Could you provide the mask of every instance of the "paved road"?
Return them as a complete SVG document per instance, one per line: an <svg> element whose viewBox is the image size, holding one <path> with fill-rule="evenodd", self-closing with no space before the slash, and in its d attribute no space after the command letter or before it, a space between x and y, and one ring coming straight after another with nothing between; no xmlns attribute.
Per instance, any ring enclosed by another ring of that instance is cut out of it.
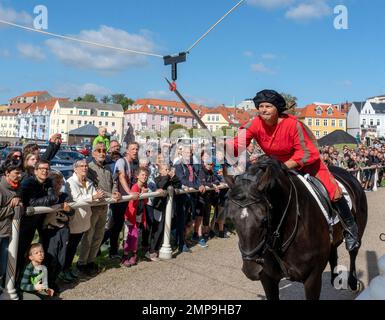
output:
<svg viewBox="0 0 385 320"><path fill-rule="evenodd" d="M193 254L185 253L170 261L150 262L144 261L131 268L116 266L111 267L94 278L80 283L62 293L60 298L67 299L100 299L104 300L113 299L168 299L172 300L183 299L203 300L208 299L221 300L232 299L249 300L266 298L260 283L248 280L241 271L241 258L237 246L237 237L235 235L228 239L214 239L209 242L209 248L193 247ZM385 189L381 188L378 192L367 193L369 205L369 219L362 246L357 259L357 270L359 278L366 286L372 278L378 275L377 261L385 252L385 243L379 240L380 233L385 232ZM357 295L347 290L336 290L330 284L330 271L328 266L323 274L323 286L320 299L343 300L352 300ZM304 299L303 285L283 280L280 284L280 298L286 300L297 299ZM340 259L338 264L348 266L348 254L342 245L339 249Z"/></svg>

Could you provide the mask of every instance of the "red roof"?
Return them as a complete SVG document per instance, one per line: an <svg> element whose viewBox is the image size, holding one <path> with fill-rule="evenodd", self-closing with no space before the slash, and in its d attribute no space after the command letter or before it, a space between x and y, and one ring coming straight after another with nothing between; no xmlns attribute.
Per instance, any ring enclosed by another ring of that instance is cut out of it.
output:
<svg viewBox="0 0 385 320"><path fill-rule="evenodd" d="M57 101L67 101L70 99L66 98L53 98L53 99L36 103L32 103L29 107L25 108L25 111L29 111L27 110L29 109L31 113L35 112L37 109L44 110L45 107L48 111L52 111Z"/></svg>
<svg viewBox="0 0 385 320"><path fill-rule="evenodd" d="M33 97L42 95L47 94L48 94L48 91L34 91L30 92L27 92L22 94L22 95L15 97L9 100L14 100L21 97Z"/></svg>
<svg viewBox="0 0 385 320"><path fill-rule="evenodd" d="M139 99L132 105L137 106L137 105L142 106L138 109L129 109L124 113L126 114L147 113L158 114L167 116L171 114L174 116L187 117L192 117L192 115L186 108L183 103L175 101L156 99ZM201 113L208 108L206 107L191 103L190 105L194 111L200 111ZM170 113L166 108L161 110L158 109L157 106L164 107L178 108L178 111L170 110ZM150 110L149 105L151 105L154 107L153 110Z"/></svg>
<svg viewBox="0 0 385 320"><path fill-rule="evenodd" d="M301 109L296 109L296 114L299 119L308 118L335 118L344 119L346 118L346 114L338 110L336 106L330 105L324 105L310 104ZM316 111L319 106L322 110L322 114L317 114ZM327 113L327 110L331 107L333 108L333 112L330 114Z"/></svg>
<svg viewBox="0 0 385 320"><path fill-rule="evenodd" d="M230 124L238 123L239 124L243 124L249 121L251 117L249 113L242 109L234 108L227 108L223 106L220 106L215 108L209 109L205 112L202 115L202 116L206 114L221 114L226 121ZM232 115L234 120L230 120Z"/></svg>

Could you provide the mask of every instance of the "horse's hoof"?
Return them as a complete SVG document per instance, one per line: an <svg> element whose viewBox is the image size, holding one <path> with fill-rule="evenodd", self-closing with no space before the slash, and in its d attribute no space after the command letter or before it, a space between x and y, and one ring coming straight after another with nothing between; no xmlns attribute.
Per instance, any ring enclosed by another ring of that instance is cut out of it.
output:
<svg viewBox="0 0 385 320"><path fill-rule="evenodd" d="M354 293L359 293L364 290L364 285L362 281L358 279L357 280L357 281L355 285L356 286L353 286L349 285L350 290Z"/></svg>

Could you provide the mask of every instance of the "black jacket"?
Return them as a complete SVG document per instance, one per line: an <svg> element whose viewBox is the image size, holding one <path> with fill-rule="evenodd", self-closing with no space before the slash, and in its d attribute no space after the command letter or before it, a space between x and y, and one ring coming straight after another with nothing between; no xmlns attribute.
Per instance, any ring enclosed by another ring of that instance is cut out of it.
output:
<svg viewBox="0 0 385 320"><path fill-rule="evenodd" d="M171 178L168 176L159 176L155 178L155 182L158 190L159 189L167 190L169 186L173 186L175 190L176 189L181 189L182 185L178 177L175 174L175 176ZM153 204L152 206L156 209L162 211L164 210L167 204L167 197L162 198L158 197L157 197L153 199Z"/></svg>
<svg viewBox="0 0 385 320"><path fill-rule="evenodd" d="M31 206L33 207L40 206L49 207L59 203L59 197L56 196L54 192L51 179L48 178L43 184L39 182L36 177L29 177L22 182L21 187L21 191L22 201L25 207Z"/></svg>

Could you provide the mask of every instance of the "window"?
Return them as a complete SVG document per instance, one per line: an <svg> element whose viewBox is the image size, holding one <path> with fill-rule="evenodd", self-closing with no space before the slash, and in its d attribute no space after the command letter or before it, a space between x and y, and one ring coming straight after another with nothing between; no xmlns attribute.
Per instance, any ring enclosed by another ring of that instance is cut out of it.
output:
<svg viewBox="0 0 385 320"><path fill-rule="evenodd" d="M84 124L87 125L87 121L84 121Z"/></svg>
<svg viewBox="0 0 385 320"><path fill-rule="evenodd" d="M362 122L363 125L366 125L366 119L363 119Z"/></svg>
<svg viewBox="0 0 385 320"><path fill-rule="evenodd" d="M334 114L333 113L333 108L331 107L330 106L327 110L327 114L330 115Z"/></svg>
<svg viewBox="0 0 385 320"><path fill-rule="evenodd" d="M380 119L377 119L377 126L380 126Z"/></svg>
<svg viewBox="0 0 385 320"><path fill-rule="evenodd" d="M316 126L320 126L320 119L316 119L315 124Z"/></svg>
<svg viewBox="0 0 385 320"><path fill-rule="evenodd" d="M373 126L374 124L374 120L372 119L370 119L370 126Z"/></svg>
<svg viewBox="0 0 385 320"><path fill-rule="evenodd" d="M180 117L177 117L177 122L180 122Z"/></svg>
<svg viewBox="0 0 385 320"><path fill-rule="evenodd" d="M74 120L70 120L72 121L70 122L72 126L74 124Z"/></svg>
<svg viewBox="0 0 385 320"><path fill-rule="evenodd" d="M312 126L312 119L308 119L308 124L307 122L308 126Z"/></svg>
<svg viewBox="0 0 385 320"><path fill-rule="evenodd" d="M323 132L323 136L325 136L329 134L327 133L329 132L325 131Z"/></svg>
<svg viewBox="0 0 385 320"><path fill-rule="evenodd" d="M102 122L100 120L99 122L99 126L102 126Z"/></svg>
<svg viewBox="0 0 385 320"><path fill-rule="evenodd" d="M103 117L104 116L104 112L101 112L101 116Z"/></svg>
<svg viewBox="0 0 385 320"><path fill-rule="evenodd" d="M112 122L112 127L115 127L115 122Z"/></svg>
<svg viewBox="0 0 385 320"><path fill-rule="evenodd" d="M78 120L77 124L78 122L78 125L81 125L81 120Z"/></svg>
<svg viewBox="0 0 385 320"><path fill-rule="evenodd" d="M83 115L83 111L80 110L79 113L79 115Z"/></svg>
<svg viewBox="0 0 385 320"><path fill-rule="evenodd" d="M208 117L208 122L212 121L211 120L210 114Z"/></svg>
<svg viewBox="0 0 385 320"><path fill-rule="evenodd" d="M185 123L187 123L187 118L183 119L185 120Z"/></svg>
<svg viewBox="0 0 385 320"><path fill-rule="evenodd" d="M342 124L344 123L343 120L339 120L339 127L342 128L343 128L344 125Z"/></svg>
<svg viewBox="0 0 385 320"><path fill-rule="evenodd" d="M152 130L156 130L155 127L155 125L152 125Z"/></svg>
<svg viewBox="0 0 385 320"><path fill-rule="evenodd" d="M219 119L219 115L216 116L216 120L218 123Z"/></svg>
<svg viewBox="0 0 385 320"><path fill-rule="evenodd" d="M106 118L109 114L109 112L105 112L105 113Z"/></svg>
<svg viewBox="0 0 385 320"><path fill-rule="evenodd" d="M155 115L152 115L152 119L154 122L155 118Z"/></svg>
<svg viewBox="0 0 385 320"><path fill-rule="evenodd" d="M164 116L162 114L161 119L161 121L164 121Z"/></svg>
<svg viewBox="0 0 385 320"><path fill-rule="evenodd" d="M105 126L108 126L108 122L105 122Z"/></svg>
<svg viewBox="0 0 385 320"><path fill-rule="evenodd" d="M73 110L70 110L70 114L72 115L73 114ZM56 109L55 112L56 114Z"/></svg>
<svg viewBox="0 0 385 320"><path fill-rule="evenodd" d="M336 120L332 119L334 120L331 120L331 126L334 127L336 126Z"/></svg>
<svg viewBox="0 0 385 320"><path fill-rule="evenodd" d="M322 115L322 109L319 105L316 109L316 114L318 115Z"/></svg>
<svg viewBox="0 0 385 320"><path fill-rule="evenodd" d="M65 124L65 120L62 120L62 124Z"/></svg>
<svg viewBox="0 0 385 320"><path fill-rule="evenodd" d="M323 122L323 126L327 127L328 125L328 119L324 119Z"/></svg>
<svg viewBox="0 0 385 320"><path fill-rule="evenodd" d="M83 115L87 116L87 111L85 111L84 110Z"/></svg>
<svg viewBox="0 0 385 320"><path fill-rule="evenodd" d="M318 131L316 131L315 134L318 139L320 136L320 132Z"/></svg>

